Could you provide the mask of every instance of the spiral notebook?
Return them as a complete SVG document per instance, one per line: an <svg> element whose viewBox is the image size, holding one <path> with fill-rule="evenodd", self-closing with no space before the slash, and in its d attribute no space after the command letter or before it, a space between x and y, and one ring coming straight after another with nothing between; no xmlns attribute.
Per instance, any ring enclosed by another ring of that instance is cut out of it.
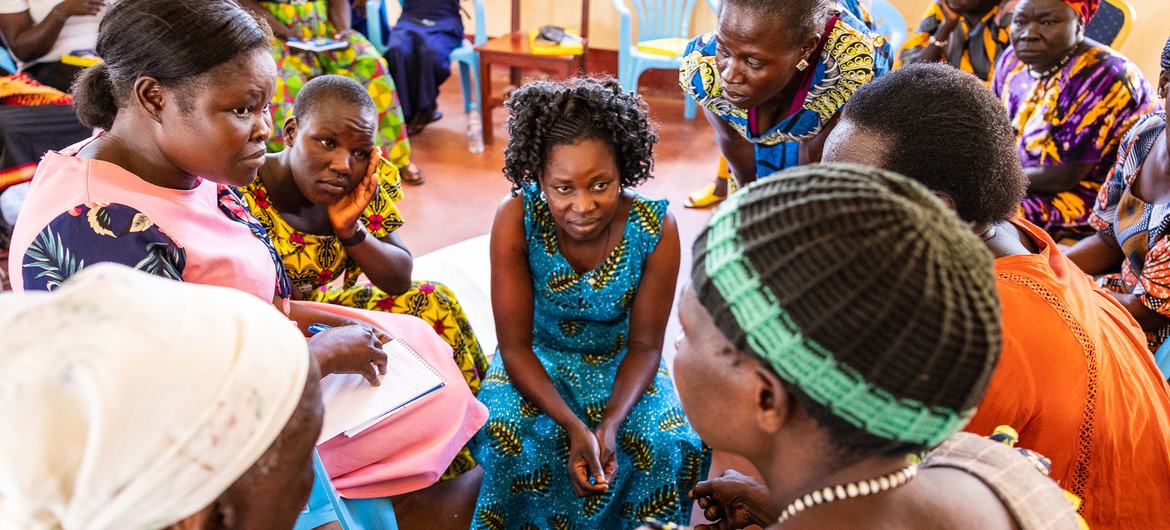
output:
<svg viewBox="0 0 1170 530"><path fill-rule="evenodd" d="M320 444L340 434L352 437L428 395L442 388L446 383L442 374L423 358L407 343L399 338L382 345L387 355L387 371L380 386L373 386L359 374L331 374L321 379L321 389L325 412L322 431L317 443Z"/></svg>

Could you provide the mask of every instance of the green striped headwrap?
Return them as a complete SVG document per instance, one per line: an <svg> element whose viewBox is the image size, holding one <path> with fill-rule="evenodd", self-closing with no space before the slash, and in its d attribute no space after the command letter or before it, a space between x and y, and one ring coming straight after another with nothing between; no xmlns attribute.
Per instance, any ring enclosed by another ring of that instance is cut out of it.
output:
<svg viewBox="0 0 1170 530"><path fill-rule="evenodd" d="M695 293L724 335L740 350L756 355L770 365L811 415L831 432L836 443L858 451L892 453L936 445L965 425L982 396L1000 350L1000 313L991 256L977 236L925 188L899 175L859 166L821 165L792 169L761 180L730 196L713 215L695 243L692 279Z"/></svg>

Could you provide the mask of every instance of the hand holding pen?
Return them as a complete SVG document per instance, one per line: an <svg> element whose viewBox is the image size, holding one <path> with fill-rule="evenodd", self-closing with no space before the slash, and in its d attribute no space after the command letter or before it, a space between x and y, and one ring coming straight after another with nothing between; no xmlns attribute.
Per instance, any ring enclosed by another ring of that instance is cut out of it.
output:
<svg viewBox="0 0 1170 530"><path fill-rule="evenodd" d="M334 328L321 324L315 324L308 327L311 336L308 347L316 354L323 376L334 373L349 373L360 374L372 385L380 385L382 375L386 374L387 356L382 347L384 341L371 326L348 325Z"/></svg>

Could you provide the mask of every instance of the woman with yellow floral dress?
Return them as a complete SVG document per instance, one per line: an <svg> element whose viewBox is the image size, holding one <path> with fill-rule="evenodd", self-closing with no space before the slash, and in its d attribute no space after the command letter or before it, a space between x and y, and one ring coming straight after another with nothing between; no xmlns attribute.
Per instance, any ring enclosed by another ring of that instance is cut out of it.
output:
<svg viewBox="0 0 1170 530"><path fill-rule="evenodd" d="M328 75L310 80L299 93L292 116L282 127L288 146L282 153L268 154L256 180L242 191L248 208L266 230L289 275L295 293L310 301L417 316L432 325L439 336L452 347L453 355L473 393L478 393L481 378L487 369L487 361L468 320L451 290L440 283L411 281L412 257L395 230L404 223L395 203L403 197L397 169L382 158L375 144L377 109L361 85L347 77ZM467 449L462 450L442 478L452 478L477 466ZM358 281L364 274L370 281Z"/></svg>
<svg viewBox="0 0 1170 530"><path fill-rule="evenodd" d="M363 85L376 104L378 111L378 142L391 162L399 169L403 180L409 184L422 184L422 172L410 161L411 149L395 85L384 58L366 38L352 29L349 0L242 0L242 4L252 9L267 21L276 37L273 43L273 57L278 67L277 86L272 109L275 128L269 143L270 151L279 151L286 143L281 128L289 115L298 93L309 79L326 74L335 74L353 78ZM318 37L334 38L348 42L348 48L314 53L289 47L289 39L307 40Z"/></svg>

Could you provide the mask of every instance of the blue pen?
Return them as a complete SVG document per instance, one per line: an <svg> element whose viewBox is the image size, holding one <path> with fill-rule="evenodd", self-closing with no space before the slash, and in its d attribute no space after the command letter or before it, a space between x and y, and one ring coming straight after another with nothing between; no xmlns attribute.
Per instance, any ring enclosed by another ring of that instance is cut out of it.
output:
<svg viewBox="0 0 1170 530"><path fill-rule="evenodd" d="M324 331L331 329L332 327L324 324L316 323L316 324L309 325L307 329L310 335L315 335Z"/></svg>

